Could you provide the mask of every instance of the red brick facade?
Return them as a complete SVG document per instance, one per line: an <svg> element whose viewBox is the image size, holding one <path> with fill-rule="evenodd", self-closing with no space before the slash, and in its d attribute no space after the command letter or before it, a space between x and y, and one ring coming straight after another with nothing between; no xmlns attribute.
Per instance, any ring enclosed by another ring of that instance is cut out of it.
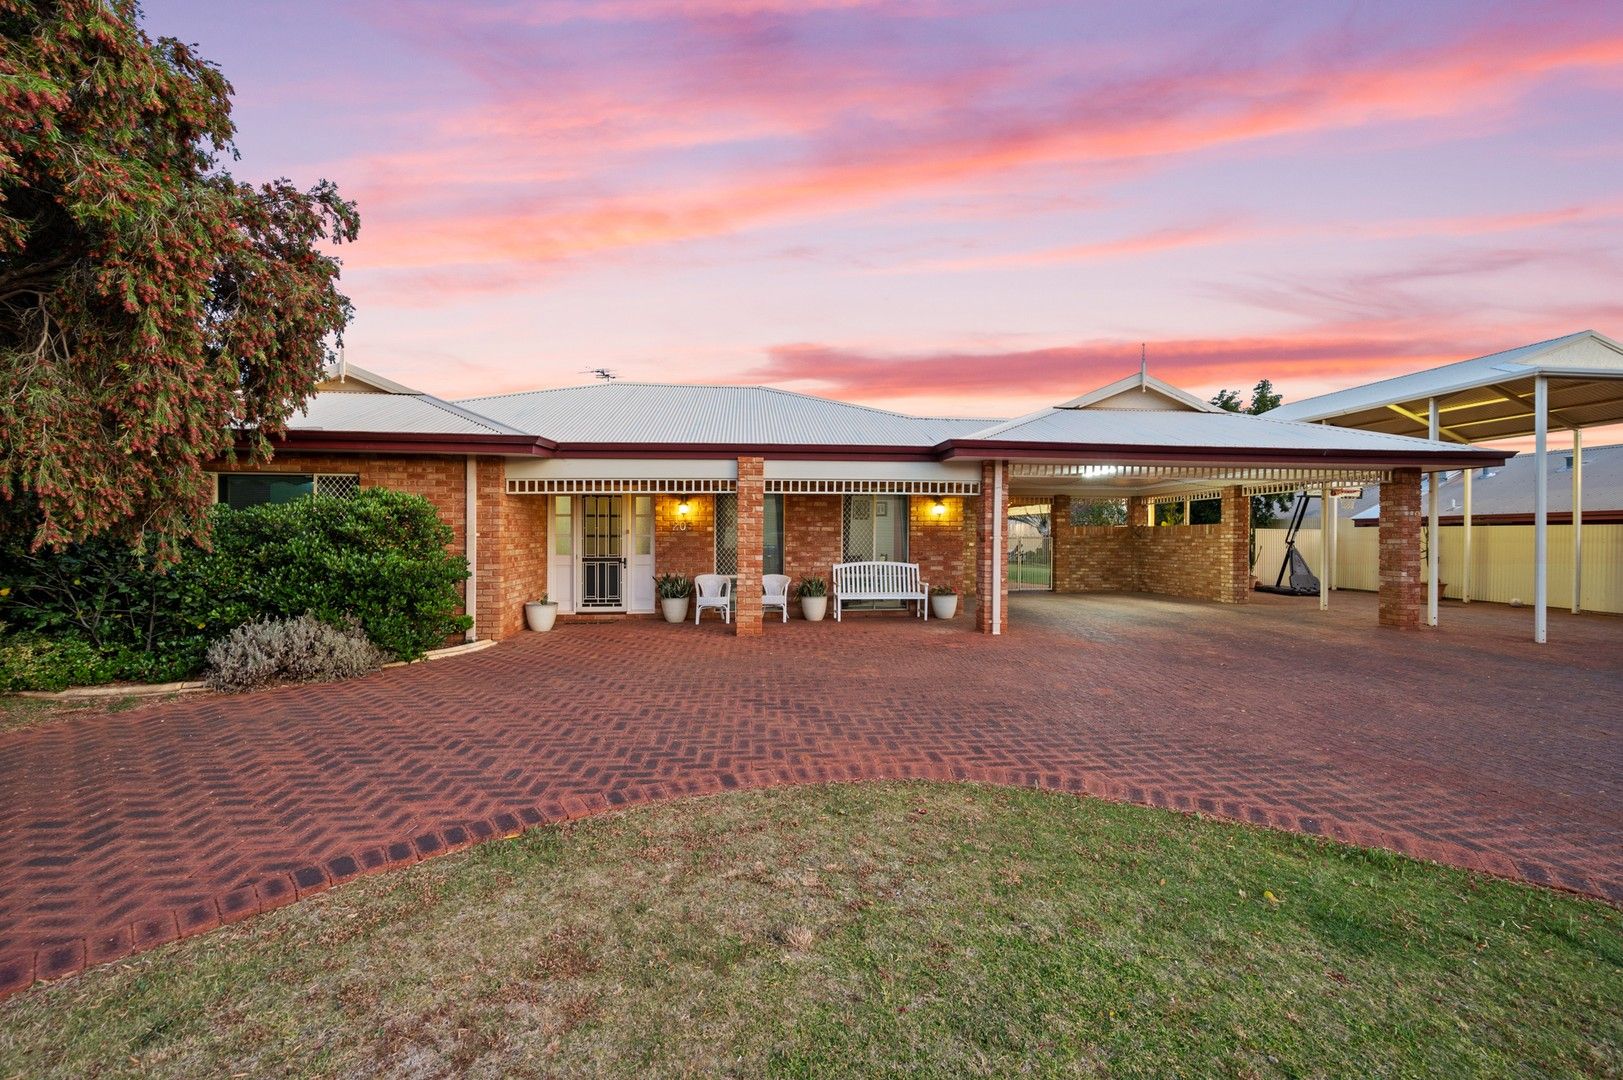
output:
<svg viewBox="0 0 1623 1080"><path fill-rule="evenodd" d="M1420 553L1422 521L1419 470L1395 470L1391 480L1380 485L1378 618L1380 625L1401 629L1420 629L1424 623L1424 593Z"/></svg>
<svg viewBox="0 0 1623 1080"><path fill-rule="evenodd" d="M974 556L964 543L966 515L970 524L974 525L975 500L957 496L942 497L912 496L909 501L909 561L919 564L922 579L933 587L950 586L963 595L974 591ZM942 514L933 513L937 505L941 506Z"/></svg>
<svg viewBox="0 0 1623 1080"><path fill-rule="evenodd" d="M796 585L807 577L816 576L829 583L832 565L843 561L843 504L841 495L791 495L784 496L784 571ZM791 604L791 615L798 613L798 608Z"/></svg>
<svg viewBox="0 0 1623 1080"><path fill-rule="evenodd" d="M976 629L984 633L1000 634L1007 628L1008 566L1008 492L1006 463L999 461L982 462L981 491L976 508L977 533L976 572L977 582ZM995 619L991 600L994 591L997 598Z"/></svg>
<svg viewBox="0 0 1623 1080"><path fill-rule="evenodd" d="M1055 498L1051 511L1051 520L1055 592L1066 593L1109 591L1144 592L1229 603L1245 603L1250 597L1249 546L1249 500L1238 487L1224 490L1220 525L1152 526L1150 505L1140 498L1129 499L1127 526L1075 526L1070 523L1071 503L1068 497Z"/></svg>
<svg viewBox="0 0 1623 1080"><path fill-rule="evenodd" d="M738 458L737 501L737 568L734 605L734 632L741 636L759 635L762 631L762 574L764 531L764 460L758 457Z"/></svg>
<svg viewBox="0 0 1623 1080"><path fill-rule="evenodd" d="M715 498L711 495L657 495L655 499L655 540L654 553L656 574L675 573L688 577L715 572ZM684 501L689 509L687 514L678 513Z"/></svg>

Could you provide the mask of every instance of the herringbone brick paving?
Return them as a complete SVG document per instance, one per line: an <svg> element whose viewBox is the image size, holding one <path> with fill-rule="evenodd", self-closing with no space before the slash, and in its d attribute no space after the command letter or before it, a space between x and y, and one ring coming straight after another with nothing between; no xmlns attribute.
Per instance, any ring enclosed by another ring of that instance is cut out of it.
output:
<svg viewBox="0 0 1623 1080"><path fill-rule="evenodd" d="M1490 605L1446 606L1442 631L1406 634L1376 628L1374 597L1340 593L1328 617L1310 600L1263 597L1244 608L1119 595L1014 597L1008 636L978 636L965 616L951 622L882 618L768 625L762 639L738 640L724 627L632 621L572 624L452 661L397 669L339 686L294 687L237 698L204 696L113 715L64 718L0 737L0 986L9 991L279 905L371 869L400 865L543 822L652 799L759 784L896 777L971 779L1084 792L1326 835L1623 901L1623 797L1618 790L1623 694L1623 619L1553 615L1547 648L1528 642L1528 614Z"/></svg>

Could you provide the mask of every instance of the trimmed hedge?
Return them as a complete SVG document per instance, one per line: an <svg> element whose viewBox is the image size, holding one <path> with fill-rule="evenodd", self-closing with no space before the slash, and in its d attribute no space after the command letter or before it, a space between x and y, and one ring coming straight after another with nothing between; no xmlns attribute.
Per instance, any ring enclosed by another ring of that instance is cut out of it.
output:
<svg viewBox="0 0 1623 1080"><path fill-rule="evenodd" d="M0 642L0 690L49 689L117 680L168 681L200 672L209 644L253 619L298 617L307 613L337 628L356 622L374 644L396 659L412 659L468 627L469 619L457 614L467 561L447 551L454 534L423 497L369 488L348 499L310 498L238 510L217 506L211 519L211 548L189 547L176 564L159 573L149 556L101 540L60 552L31 554L16 544L0 554L0 616L7 634Z"/></svg>

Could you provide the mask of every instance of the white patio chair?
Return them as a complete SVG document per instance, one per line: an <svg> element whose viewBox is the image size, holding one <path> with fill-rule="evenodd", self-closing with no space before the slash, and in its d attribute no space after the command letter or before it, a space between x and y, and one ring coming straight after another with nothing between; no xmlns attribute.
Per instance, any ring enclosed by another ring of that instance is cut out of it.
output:
<svg viewBox="0 0 1623 1080"><path fill-rule="evenodd" d="M767 574L762 577L763 591L762 604L763 610L776 606L782 611L784 623L788 618L788 592L791 578L787 575L777 574Z"/></svg>
<svg viewBox="0 0 1623 1080"><path fill-rule="evenodd" d="M721 610L725 622L730 623L731 589L731 580L727 575L713 574L701 574L695 576L695 625L699 624L702 613L707 607Z"/></svg>

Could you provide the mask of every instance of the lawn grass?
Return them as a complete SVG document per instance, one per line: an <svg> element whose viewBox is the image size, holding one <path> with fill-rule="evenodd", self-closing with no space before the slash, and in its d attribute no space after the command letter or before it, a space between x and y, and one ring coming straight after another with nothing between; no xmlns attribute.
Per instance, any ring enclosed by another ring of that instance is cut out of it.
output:
<svg viewBox="0 0 1623 1080"><path fill-rule="evenodd" d="M1011 563L1009 567L1009 583L1014 584L1025 584L1047 586L1051 584L1052 576L1052 567L1046 563Z"/></svg>
<svg viewBox="0 0 1623 1080"><path fill-rule="evenodd" d="M1602 904L1320 840L1037 791L900 782L751 792L672 803L540 830L400 871L366 877L288 908L23 994L0 1006L0 1076L765 1075L788 1076L1397 1076L1614 1075L1623 1070L1623 919Z"/></svg>
<svg viewBox="0 0 1623 1080"><path fill-rule="evenodd" d="M6 694L0 696L0 734L24 729L68 716L81 715L109 715L173 700L180 694L99 696L88 698L35 698Z"/></svg>

